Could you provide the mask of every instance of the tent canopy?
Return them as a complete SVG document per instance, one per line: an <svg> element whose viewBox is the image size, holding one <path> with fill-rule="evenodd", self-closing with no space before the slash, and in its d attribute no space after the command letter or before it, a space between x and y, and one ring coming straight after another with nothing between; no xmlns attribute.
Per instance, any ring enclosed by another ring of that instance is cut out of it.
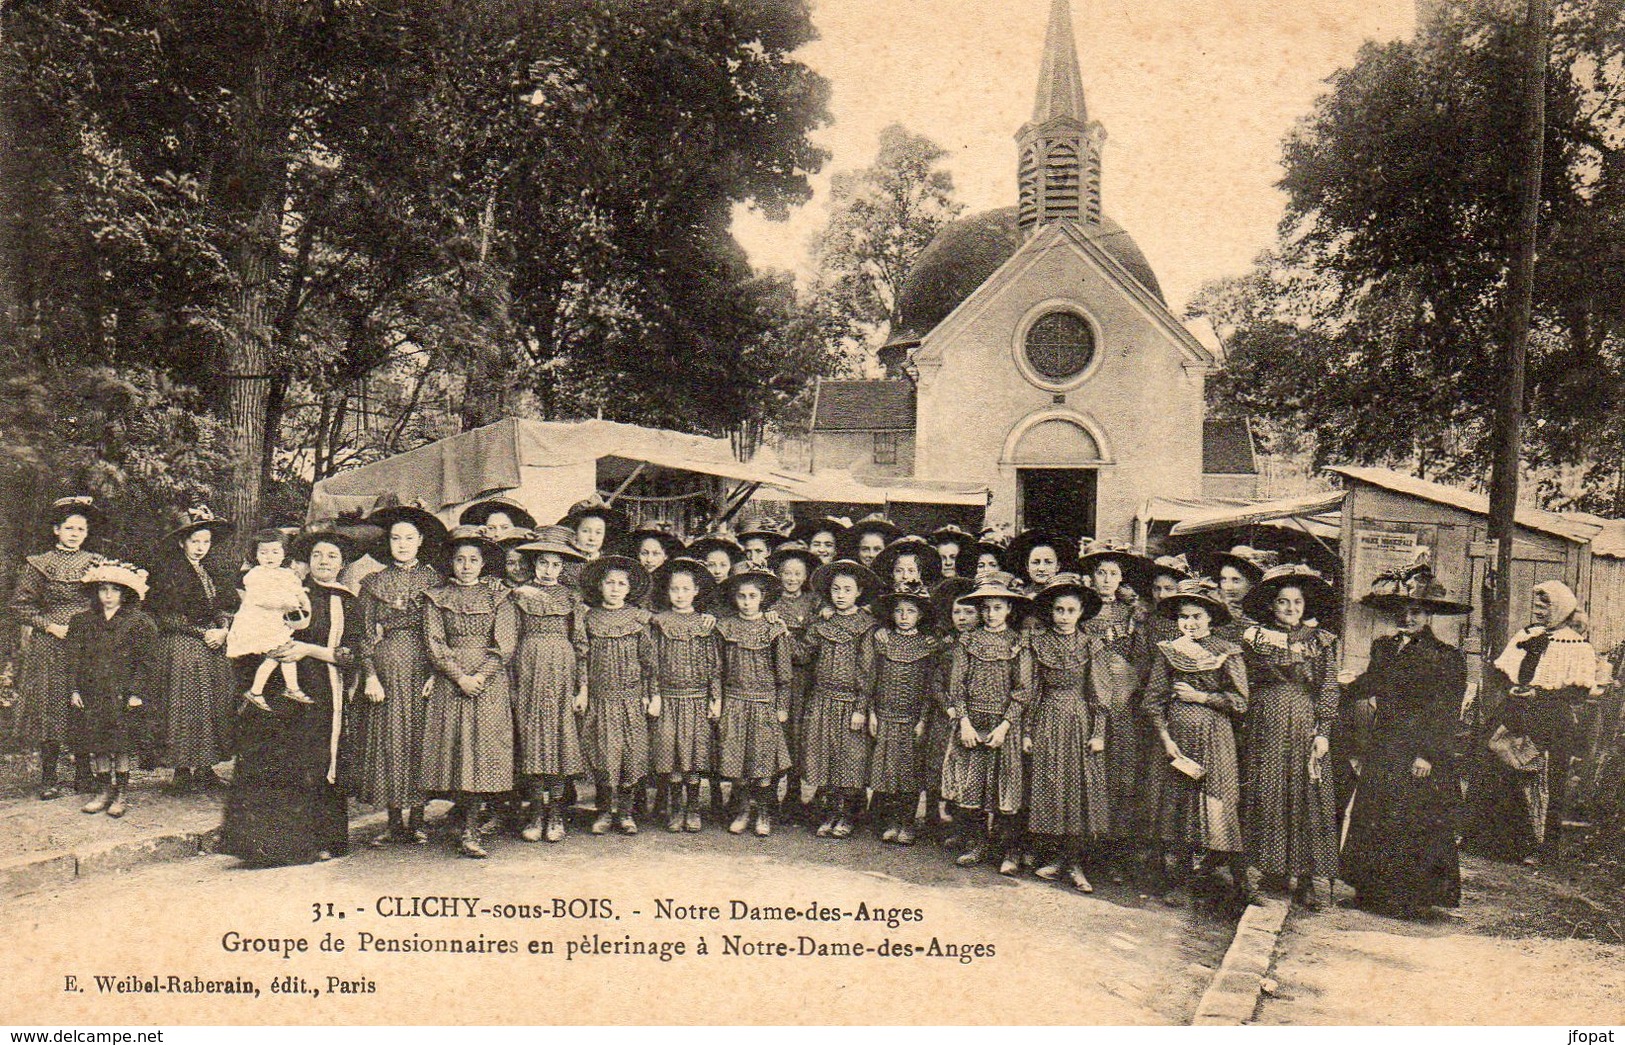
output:
<svg viewBox="0 0 1625 1045"><path fill-rule="evenodd" d="M1334 539L1339 535L1341 523L1339 511L1345 495L1343 491L1331 491L1272 501L1247 504L1189 515L1174 525L1170 531L1172 535L1187 535L1257 525L1278 525L1302 528L1317 537Z"/></svg>

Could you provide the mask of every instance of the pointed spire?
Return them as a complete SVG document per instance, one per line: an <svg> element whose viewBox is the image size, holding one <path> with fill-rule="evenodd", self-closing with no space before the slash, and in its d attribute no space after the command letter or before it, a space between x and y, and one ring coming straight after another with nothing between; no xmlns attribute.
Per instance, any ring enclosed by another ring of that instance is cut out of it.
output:
<svg viewBox="0 0 1625 1045"><path fill-rule="evenodd" d="M1040 125L1056 119L1069 119L1084 123L1088 121L1087 111L1072 24L1069 0L1052 0L1051 9L1032 120L1033 124Z"/></svg>

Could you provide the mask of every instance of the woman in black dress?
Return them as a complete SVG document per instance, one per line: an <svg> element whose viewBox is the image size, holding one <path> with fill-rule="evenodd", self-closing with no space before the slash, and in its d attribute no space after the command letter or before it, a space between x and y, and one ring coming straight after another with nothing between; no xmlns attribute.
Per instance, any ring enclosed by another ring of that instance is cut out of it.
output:
<svg viewBox="0 0 1625 1045"><path fill-rule="evenodd" d="M1341 877L1358 891L1358 903L1368 909L1410 917L1425 914L1430 906L1456 907L1461 899L1455 816L1457 779L1451 749L1467 681L1463 653L1435 637L1431 627L1433 616L1469 614L1471 606L1447 600L1443 589L1424 571L1408 579L1378 577L1377 588L1361 601L1396 620L1399 633L1373 639L1368 669L1350 684L1350 698L1376 704L1368 742L1364 748L1341 860Z"/></svg>
<svg viewBox="0 0 1625 1045"><path fill-rule="evenodd" d="M309 530L293 540L293 557L309 564L309 574L304 583L311 602L310 621L276 657L296 664L300 687L313 703L301 704L284 698L274 680L267 692L271 713L246 706L239 725L239 753L233 786L226 805L221 851L240 857L248 866L263 867L307 863L345 854L348 849L348 815L340 774L340 748L343 731L344 701L361 636L361 616L353 593L338 583L339 572L356 551L348 536L332 530Z"/></svg>

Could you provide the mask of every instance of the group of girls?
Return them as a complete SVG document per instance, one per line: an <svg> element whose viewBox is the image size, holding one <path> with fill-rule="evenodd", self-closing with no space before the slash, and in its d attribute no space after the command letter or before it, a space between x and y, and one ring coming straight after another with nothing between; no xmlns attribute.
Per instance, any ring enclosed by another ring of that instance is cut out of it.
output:
<svg viewBox="0 0 1625 1045"><path fill-rule="evenodd" d="M54 797L57 746L69 740L99 793L86 812L113 811L139 744L122 724L145 720L180 783L236 752L226 847L257 863L285 862L343 852L346 796L389 811L376 845L427 842L424 805L435 796L454 800L459 852L477 859L505 825L527 842L563 840L570 806L594 792L592 834L635 833L651 813L671 832L698 832L710 821L735 834L771 835L776 817L802 820L820 837L848 839L867 818L882 842L909 845L928 832L968 867L985 861L1092 892L1089 873L1132 876L1177 900L1194 875L1225 876L1244 900L1260 884L1315 902L1315 883L1338 875L1340 808L1328 757L1340 710L1334 588L1318 572L1238 547L1199 564L1031 530L1009 540L950 527L911 537L881 516L704 535L688 544L658 523L632 528L618 508L586 501L550 527L503 498L472 504L450 530L426 508L394 504L352 524L258 533L235 584L204 567L213 539L231 534L230 524L198 509L167 537L174 553L151 587L157 625L107 626L147 594L145 577L126 564L100 564L80 547L99 514L81 497L57 505L54 550L32 558L14 603L39 637L24 665L38 693L43 797ZM131 651L122 670L92 681L84 665L113 643ZM81 714L106 695L112 716Z"/></svg>

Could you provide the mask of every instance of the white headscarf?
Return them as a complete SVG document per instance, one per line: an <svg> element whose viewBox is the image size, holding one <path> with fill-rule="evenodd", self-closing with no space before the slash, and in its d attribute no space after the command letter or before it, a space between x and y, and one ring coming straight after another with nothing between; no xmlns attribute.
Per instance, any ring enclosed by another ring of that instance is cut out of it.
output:
<svg viewBox="0 0 1625 1045"><path fill-rule="evenodd" d="M1568 586L1559 581L1552 580L1536 585L1532 591L1545 596L1551 608L1549 626L1525 628L1512 638L1494 665L1510 680L1516 682L1526 653L1519 645L1532 637L1550 630L1551 639L1535 670L1531 683L1532 688L1549 690L1577 686L1590 690L1596 685L1598 655L1577 627L1584 629L1584 615L1580 612L1577 598Z"/></svg>

